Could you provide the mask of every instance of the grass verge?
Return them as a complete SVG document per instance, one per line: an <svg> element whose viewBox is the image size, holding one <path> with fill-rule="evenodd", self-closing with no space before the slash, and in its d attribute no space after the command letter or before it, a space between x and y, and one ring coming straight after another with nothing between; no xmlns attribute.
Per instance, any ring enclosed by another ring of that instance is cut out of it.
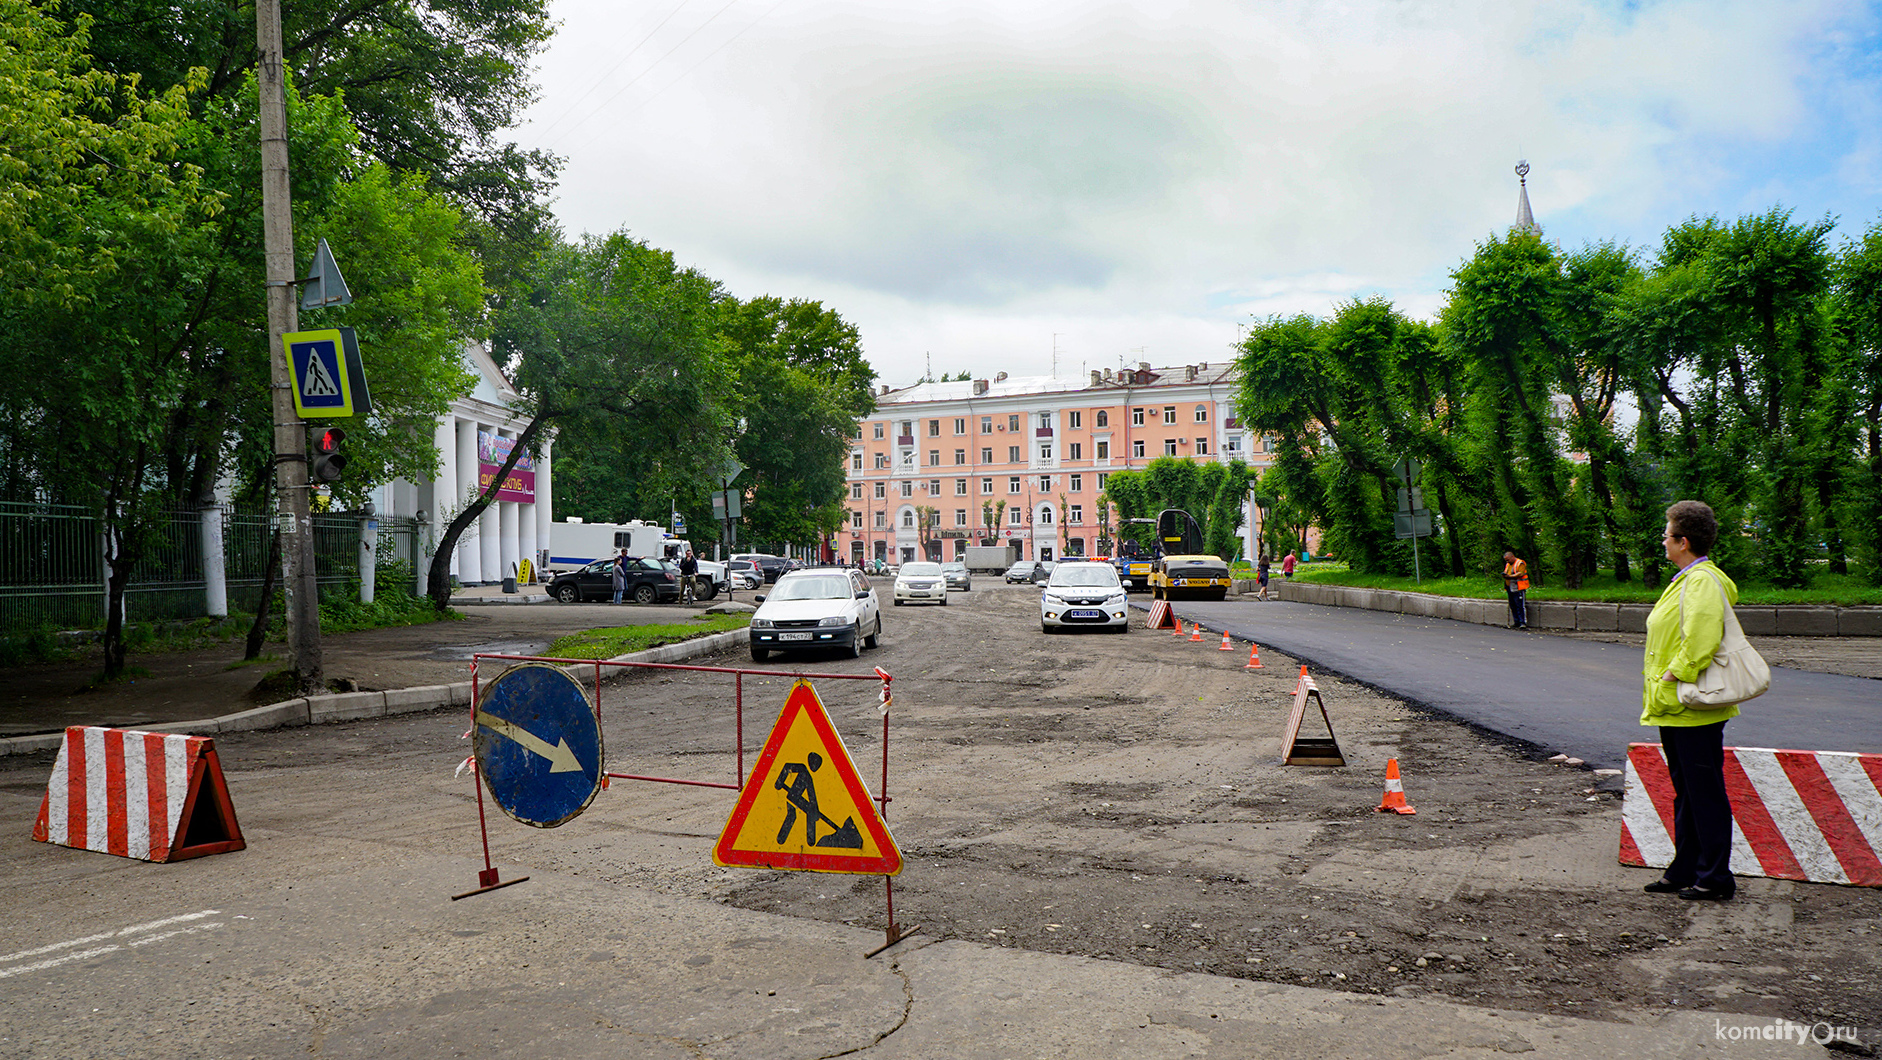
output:
<svg viewBox="0 0 1882 1060"><path fill-rule="evenodd" d="M1295 580L1313 583L1415 592L1452 597L1497 600L1505 599L1500 577L1425 577L1421 584L1408 577L1352 572L1341 562L1307 564L1296 571ZM1739 605L1784 605L1851 606L1882 605L1882 588L1871 586L1858 576L1817 572L1807 589L1785 589L1752 577L1733 577L1740 591ZM1609 572L1589 576L1579 590L1533 583L1527 595L1528 600L1650 604L1658 600L1662 588L1647 588L1638 578L1622 584Z"/></svg>
<svg viewBox="0 0 1882 1060"><path fill-rule="evenodd" d="M747 627L750 619L749 613L718 615L704 615L688 622L599 628L563 636L554 641L545 654L556 658L604 659L649 648Z"/></svg>

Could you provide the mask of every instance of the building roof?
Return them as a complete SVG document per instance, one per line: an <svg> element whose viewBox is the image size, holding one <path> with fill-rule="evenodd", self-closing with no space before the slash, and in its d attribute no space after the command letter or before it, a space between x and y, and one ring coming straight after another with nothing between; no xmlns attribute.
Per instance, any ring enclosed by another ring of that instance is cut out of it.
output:
<svg viewBox="0 0 1882 1060"><path fill-rule="evenodd" d="M1077 394L1100 402L1108 392L1141 391L1147 388L1209 386L1231 382L1235 375L1233 361L1152 368L1146 362L1130 369L1093 371L1086 380L1071 380L1047 376L997 376L992 379L918 383L904 388L882 388L877 397L878 407L903 404L993 399L1050 394Z"/></svg>
<svg viewBox="0 0 1882 1060"><path fill-rule="evenodd" d="M1519 198L1516 221L1511 230L1516 231L1533 232L1539 235L1542 230L1534 218L1526 191L1526 175L1531 170L1526 160L1520 160L1514 169L1519 177Z"/></svg>

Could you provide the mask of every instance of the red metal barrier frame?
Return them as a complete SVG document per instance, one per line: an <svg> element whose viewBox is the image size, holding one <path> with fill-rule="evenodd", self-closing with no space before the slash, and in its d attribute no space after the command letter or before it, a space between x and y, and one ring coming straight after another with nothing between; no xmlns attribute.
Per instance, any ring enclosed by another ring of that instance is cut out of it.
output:
<svg viewBox="0 0 1882 1060"><path fill-rule="evenodd" d="M479 662L485 660L594 666L594 708L597 726L602 725L601 708L603 668L675 670L733 674L735 687L736 772L735 783L679 778L654 777L602 771L604 791L609 779L675 784L740 791L745 781L743 725L743 676L750 674L796 679L836 680L876 680L882 685L878 700L883 722L881 787L874 797L886 822L888 770L889 711L893 676L878 667L870 674L842 674L661 663L477 653L470 659L472 731L480 693ZM503 882L491 859L481 779L473 756L469 761L477 802L484 866L478 875L478 888L451 897L453 901L526 881L529 876ZM892 879L884 876L887 911L887 942L864 956L871 958L907 936L894 921Z"/></svg>

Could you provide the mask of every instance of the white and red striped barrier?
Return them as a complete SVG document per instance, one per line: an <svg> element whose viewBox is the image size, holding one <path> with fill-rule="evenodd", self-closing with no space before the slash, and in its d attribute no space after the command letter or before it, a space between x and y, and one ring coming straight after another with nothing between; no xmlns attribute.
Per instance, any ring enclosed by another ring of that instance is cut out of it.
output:
<svg viewBox="0 0 1882 1060"><path fill-rule="evenodd" d="M1882 888L1882 755L1727 747L1724 753L1724 772L1734 820L1732 868L1735 874ZM1619 861L1627 865L1662 868L1673 858L1673 790L1661 744L1631 743L1626 768Z"/></svg>
<svg viewBox="0 0 1882 1060"><path fill-rule="evenodd" d="M207 737L76 726L68 728L31 836L38 841L154 862L166 862L245 848L212 739Z"/></svg>
<svg viewBox="0 0 1882 1060"><path fill-rule="evenodd" d="M1167 600L1157 599L1152 602L1146 621L1146 629L1162 629L1171 628L1180 629L1180 624L1174 615L1173 609Z"/></svg>

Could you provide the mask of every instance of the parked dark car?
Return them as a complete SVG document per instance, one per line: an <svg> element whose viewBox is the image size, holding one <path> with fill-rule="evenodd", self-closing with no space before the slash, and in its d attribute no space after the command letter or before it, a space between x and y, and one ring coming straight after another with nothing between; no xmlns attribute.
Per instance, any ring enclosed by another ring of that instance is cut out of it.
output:
<svg viewBox="0 0 1882 1060"><path fill-rule="evenodd" d="M737 554L732 559L752 561L762 570L766 583L775 583L780 574L791 569L791 562L785 558L767 554Z"/></svg>
<svg viewBox="0 0 1882 1060"><path fill-rule="evenodd" d="M681 593L680 576L675 565L661 560L631 557L627 562L626 580L623 598L643 605L680 599ZM549 584L549 595L562 603L573 603L596 600L608 601L612 599L612 558L604 558L590 563L575 571L559 575Z"/></svg>

